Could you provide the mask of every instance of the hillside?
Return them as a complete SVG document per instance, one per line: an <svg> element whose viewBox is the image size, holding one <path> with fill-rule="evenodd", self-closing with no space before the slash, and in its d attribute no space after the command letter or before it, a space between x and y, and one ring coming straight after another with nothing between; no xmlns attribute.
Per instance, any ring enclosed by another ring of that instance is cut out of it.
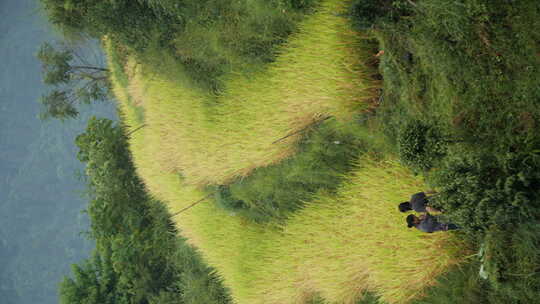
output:
<svg viewBox="0 0 540 304"><path fill-rule="evenodd" d="M536 233L540 217L540 138L537 133L540 66L540 4L530 1L476 0L453 2L438 0L398 1L279 0L271 1L186 1L179 6L168 0L139 1L136 5L85 2L82 8L62 5L63 0L46 0L50 17L65 33L82 32L102 40L109 60L111 90L118 101L123 127L135 171L149 195L165 204L178 232L199 250L204 261L214 268L236 303L534 303L538 298L540 234ZM427 234L407 227L404 214L396 206L416 192L429 190L437 193L429 202L442 212L443 220L457 224L458 231ZM183 303L183 291L166 293L172 303Z"/></svg>
<svg viewBox="0 0 540 304"><path fill-rule="evenodd" d="M314 14L301 23L298 30L280 50L277 59L261 72L250 76L234 75L226 79L223 92L215 97L187 84L181 70L158 70L128 57L123 67L109 42L109 56L112 60L114 90L121 103L128 132L132 132L130 144L137 170L151 193L167 204L173 213L206 196L199 186L207 184L227 185L232 179L245 177L255 168L271 165L292 154L302 134L298 133L277 144L273 142L310 126L314 121L331 116L340 125L354 124L355 115L360 114L371 106L375 82L369 78L370 68L361 61L361 36L347 28L348 21L334 12L345 9L339 1L323 2ZM422 183L416 180L396 163L383 160L376 162L360 153L352 157L360 164L350 168L352 176L345 179L335 195L324 195L324 187L315 187L316 194L306 203L306 207L279 225L250 223L217 207L209 200L175 217L177 225L190 242L200 249L207 260L222 275L237 303L268 303L301 302L317 294L330 301L352 302L366 290L380 294L384 300L395 303L405 302L421 292L425 287L433 284L436 274L443 272L458 261L460 253L450 235L440 234L427 237L404 229L403 220L396 211L396 203L423 188ZM396 261L401 258L408 261L406 268L390 264L383 261ZM396 240L386 246L381 245L386 235ZM363 215L374 218L367 224L362 222ZM417 269L421 269L410 283L409 276ZM380 210L374 211L367 202L380 206Z"/></svg>

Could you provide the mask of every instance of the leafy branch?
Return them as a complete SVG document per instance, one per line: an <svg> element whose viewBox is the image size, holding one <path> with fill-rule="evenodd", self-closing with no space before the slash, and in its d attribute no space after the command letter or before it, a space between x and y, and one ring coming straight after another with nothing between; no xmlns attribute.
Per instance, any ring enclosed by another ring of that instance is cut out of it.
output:
<svg viewBox="0 0 540 304"><path fill-rule="evenodd" d="M54 88L51 91L41 97L40 103L45 107L40 115L42 119L55 118L63 120L77 117L79 113L77 109L79 104L89 104L94 101L104 101L108 99L110 86L109 81L109 69L99 66L89 64L77 50L62 43L58 49L48 43L44 43L37 53L37 57L41 62L44 83Z"/></svg>

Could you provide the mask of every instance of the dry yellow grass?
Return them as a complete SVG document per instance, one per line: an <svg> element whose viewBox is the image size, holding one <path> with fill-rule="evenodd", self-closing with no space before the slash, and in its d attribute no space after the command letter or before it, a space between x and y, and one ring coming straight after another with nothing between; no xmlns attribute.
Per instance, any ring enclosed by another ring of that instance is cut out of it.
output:
<svg viewBox="0 0 540 304"><path fill-rule="evenodd" d="M192 87L184 78L181 71L167 71L167 76L141 64L135 65L132 58L128 64L130 83L125 93L138 105L144 109L144 122L147 126L145 131L153 137L155 145L146 145L144 154L153 155L152 160L159 171L182 174L188 184L223 184L238 176L246 176L253 168L270 165L294 153L295 135L273 145L278 139L304 127L323 117L331 115L341 119L346 119L366 106L364 101L371 96L369 79L363 73L362 61L358 56L358 47L361 42L358 34L350 29L346 19L336 15L341 11L342 1L326 1L319 11L305 21L300 27L300 31L284 46L278 59L263 71L252 75L234 74L225 80L226 89L219 97ZM124 95L119 98L125 104ZM138 124L130 124L135 129Z"/></svg>
<svg viewBox="0 0 540 304"><path fill-rule="evenodd" d="M353 303L364 289L378 294L388 303L407 303L410 299L421 296L425 287L435 284L435 277L452 265L459 262L464 251L450 233L424 234L406 227L405 216L397 211L396 204L411 194L422 189L422 181L415 178L408 171L391 161L378 163L368 158L363 158L358 162L363 165L354 172L336 196L321 195L304 209L296 214L283 227L257 225L246 222L240 218L216 207L210 199L175 217L176 223L191 243L200 249L207 262L216 268L232 291L235 302L239 304L303 303L311 295L318 293L331 303ZM162 187L159 198L167 202L172 212L180 210L190 203L199 199L205 195L192 186L182 184L180 179L172 175L155 176Z"/></svg>
<svg viewBox="0 0 540 304"><path fill-rule="evenodd" d="M125 72L129 79L128 92L130 97L133 101L133 106L139 107L143 107L144 98L145 84L142 78L141 66L137 64L137 62L132 58L130 58L127 63L125 68Z"/></svg>

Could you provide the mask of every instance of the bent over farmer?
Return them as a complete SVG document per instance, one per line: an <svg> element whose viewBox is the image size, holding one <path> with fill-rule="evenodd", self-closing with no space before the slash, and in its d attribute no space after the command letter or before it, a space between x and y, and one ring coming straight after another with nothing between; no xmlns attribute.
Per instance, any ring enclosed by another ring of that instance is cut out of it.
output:
<svg viewBox="0 0 540 304"><path fill-rule="evenodd" d="M439 221L439 217L428 214L425 214L418 217L413 214L407 216L406 220L407 222L408 228L415 227L419 230L424 232L429 233L440 231L444 231L460 229L458 226L452 223L444 223Z"/></svg>
<svg viewBox="0 0 540 304"><path fill-rule="evenodd" d="M431 213L440 212L440 211L430 206L429 205L429 198L424 192L420 192L411 196L411 199L398 205L399 212L405 212L413 210L419 213Z"/></svg>

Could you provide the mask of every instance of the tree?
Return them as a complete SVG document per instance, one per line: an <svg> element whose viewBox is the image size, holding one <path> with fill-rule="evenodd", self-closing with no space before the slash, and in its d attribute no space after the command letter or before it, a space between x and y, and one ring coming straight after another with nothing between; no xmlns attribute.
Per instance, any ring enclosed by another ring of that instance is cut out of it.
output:
<svg viewBox="0 0 540 304"><path fill-rule="evenodd" d="M100 252L94 252L93 256L80 265L72 264L73 278L65 277L60 286L60 304L67 304L76 303L109 304L130 303L127 293L117 292L118 276L113 270L110 258L110 254L104 254Z"/></svg>
<svg viewBox="0 0 540 304"><path fill-rule="evenodd" d="M153 8L144 1L119 0L111 1L79 0L40 0L50 22L58 28L67 37L88 37L99 39L106 35L109 39L136 50L142 50L146 48L158 29L161 34L161 39L170 40L170 34L176 30L181 21L176 17L163 10Z"/></svg>
<svg viewBox="0 0 540 304"><path fill-rule="evenodd" d="M40 101L43 105L44 109L41 114L41 119L46 119L51 117L60 119L75 118L78 114L77 105L82 104L88 104L94 101L103 101L107 100L110 86L108 78L109 74L109 70L103 67L89 64L86 59L73 48L61 43L59 50L55 48L49 43L44 43L39 50L36 57L41 61L43 73L43 80L45 84L55 87L47 94L42 96Z"/></svg>

